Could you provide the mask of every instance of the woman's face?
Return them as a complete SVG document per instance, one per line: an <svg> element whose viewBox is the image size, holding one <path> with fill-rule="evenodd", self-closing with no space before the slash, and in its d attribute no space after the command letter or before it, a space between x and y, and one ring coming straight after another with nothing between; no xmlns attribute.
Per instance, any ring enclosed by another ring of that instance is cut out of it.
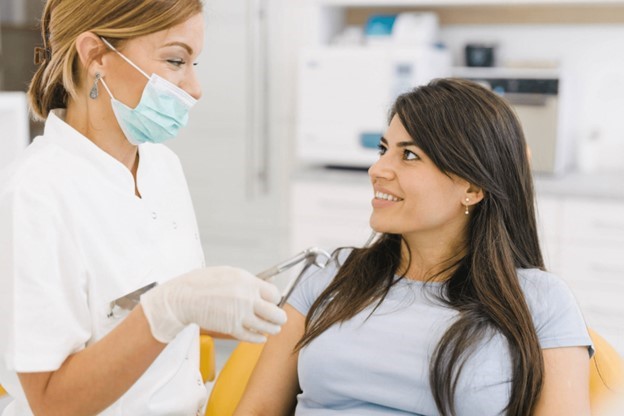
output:
<svg viewBox="0 0 624 416"><path fill-rule="evenodd" d="M368 170L374 190L374 197L372 201L373 210L370 220L370 224L373 230L384 233L401 234L409 241L414 238L433 243L454 241L462 235L468 220L463 204L470 186L468 182L460 178L444 174L419 147L415 145L399 118L395 114L380 144L380 159Z"/></svg>
<svg viewBox="0 0 624 416"><path fill-rule="evenodd" d="M196 74L194 64L203 47L204 31L204 23L202 14L198 14L183 23L165 30L125 41L118 49L121 53L149 75L154 73L176 85L197 99L201 96L201 89ZM134 109L139 102L144 88L148 80L145 76L114 52L109 51L110 60L105 71L104 78L116 99Z"/></svg>

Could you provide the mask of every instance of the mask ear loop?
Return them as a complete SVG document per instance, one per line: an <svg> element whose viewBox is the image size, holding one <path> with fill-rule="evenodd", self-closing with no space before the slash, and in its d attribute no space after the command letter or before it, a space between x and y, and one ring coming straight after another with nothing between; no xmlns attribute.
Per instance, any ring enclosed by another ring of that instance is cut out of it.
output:
<svg viewBox="0 0 624 416"><path fill-rule="evenodd" d="M149 80L150 76L135 64L128 58L120 52L111 44L105 38L101 37L99 38L112 50L116 53L129 64L136 69L142 74Z"/></svg>
<svg viewBox="0 0 624 416"><path fill-rule="evenodd" d="M99 79L99 80L102 84L107 92L111 99L114 99L114 97L111 92L105 81L103 76L102 75Z"/></svg>

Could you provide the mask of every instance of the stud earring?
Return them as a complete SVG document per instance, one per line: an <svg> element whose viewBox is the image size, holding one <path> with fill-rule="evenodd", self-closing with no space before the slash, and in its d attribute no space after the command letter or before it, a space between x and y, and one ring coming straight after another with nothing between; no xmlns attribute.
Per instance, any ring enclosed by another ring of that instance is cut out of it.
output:
<svg viewBox="0 0 624 416"><path fill-rule="evenodd" d="M89 96L90 98L96 100L99 94L98 87L98 83L101 77L101 75L100 73L96 73L95 75L95 79L93 85L93 86L90 91Z"/></svg>
<svg viewBox="0 0 624 416"><path fill-rule="evenodd" d="M465 205L464 203L465 208L465 212L464 210L465 215L469 215L469 211L468 206L469 200L470 202L469 198L466 198L465 201Z"/></svg>

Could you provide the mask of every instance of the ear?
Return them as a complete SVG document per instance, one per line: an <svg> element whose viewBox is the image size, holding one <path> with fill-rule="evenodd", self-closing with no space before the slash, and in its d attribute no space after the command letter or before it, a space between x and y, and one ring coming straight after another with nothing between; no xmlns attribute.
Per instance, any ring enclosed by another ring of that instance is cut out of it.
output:
<svg viewBox="0 0 624 416"><path fill-rule="evenodd" d="M76 38L75 46L82 66L89 75L89 76L94 77L96 72L103 73L104 61L103 56L107 50L107 48L98 36L91 32L83 32Z"/></svg>
<svg viewBox="0 0 624 416"><path fill-rule="evenodd" d="M480 202L484 197L484 193L481 188L477 186L472 184L468 184L468 186L463 196L462 205L472 206Z"/></svg>

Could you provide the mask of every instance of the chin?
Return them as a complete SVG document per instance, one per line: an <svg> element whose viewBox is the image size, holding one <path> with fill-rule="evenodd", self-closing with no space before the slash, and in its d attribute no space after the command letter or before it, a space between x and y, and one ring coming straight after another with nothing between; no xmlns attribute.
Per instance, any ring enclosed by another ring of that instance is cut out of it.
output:
<svg viewBox="0 0 624 416"><path fill-rule="evenodd" d="M397 229L397 227L394 227L388 224L384 224L376 221L371 220L369 224L371 229L375 232L377 233L392 234L401 234L402 232L403 231Z"/></svg>

